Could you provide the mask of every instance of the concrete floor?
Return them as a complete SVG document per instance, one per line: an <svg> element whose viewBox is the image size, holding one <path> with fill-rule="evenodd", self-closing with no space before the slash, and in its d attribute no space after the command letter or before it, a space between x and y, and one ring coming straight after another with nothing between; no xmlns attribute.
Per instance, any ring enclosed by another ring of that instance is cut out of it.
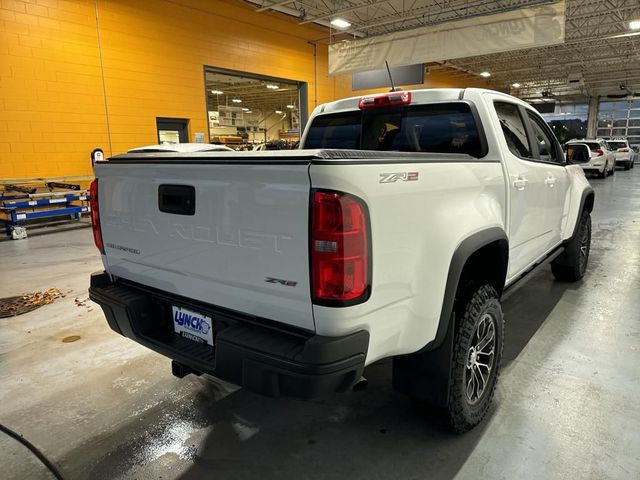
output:
<svg viewBox="0 0 640 480"><path fill-rule="evenodd" d="M0 320L0 422L26 436L58 464L68 479L230 478L237 479L327 478L374 479L513 479L640 478L640 168L603 180L591 180L596 190L592 251L588 273L580 284L555 283L548 268L505 302L506 332L505 363L492 409L484 424L462 437L448 433L430 412L416 412L407 399L391 390L389 361L368 368L369 388L362 392L331 396L312 402L261 397L209 378L172 378L169 361L110 331L99 308L86 300L89 274L101 268L88 228L0 244L0 297L57 287L68 296L23 316ZM0 433L0 477L7 479L50 478L40 464L21 446ZM62 338L79 334L79 341L63 344Z"/></svg>

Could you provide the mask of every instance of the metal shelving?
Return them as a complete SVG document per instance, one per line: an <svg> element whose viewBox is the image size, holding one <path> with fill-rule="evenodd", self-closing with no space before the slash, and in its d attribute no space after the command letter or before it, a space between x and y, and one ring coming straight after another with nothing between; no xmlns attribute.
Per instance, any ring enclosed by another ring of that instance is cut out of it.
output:
<svg viewBox="0 0 640 480"><path fill-rule="evenodd" d="M26 238L26 227L31 220L49 218L57 220L67 217L71 220L77 221L81 219L82 214L90 212L89 193L85 190L81 190L79 185L48 182L43 186L29 186L5 185L3 190L0 190L0 221L4 224L7 234L15 239Z"/></svg>

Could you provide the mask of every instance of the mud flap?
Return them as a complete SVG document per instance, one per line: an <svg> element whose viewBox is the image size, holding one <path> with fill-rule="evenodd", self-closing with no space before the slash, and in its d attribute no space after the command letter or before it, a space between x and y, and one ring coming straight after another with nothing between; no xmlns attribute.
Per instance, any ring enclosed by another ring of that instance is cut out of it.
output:
<svg viewBox="0 0 640 480"><path fill-rule="evenodd" d="M453 345L455 326L454 314L450 320L446 335L441 345L434 349L409 355L393 357L393 385L394 389L409 396L414 399L427 402L432 405L444 407L448 405L453 354Z"/></svg>

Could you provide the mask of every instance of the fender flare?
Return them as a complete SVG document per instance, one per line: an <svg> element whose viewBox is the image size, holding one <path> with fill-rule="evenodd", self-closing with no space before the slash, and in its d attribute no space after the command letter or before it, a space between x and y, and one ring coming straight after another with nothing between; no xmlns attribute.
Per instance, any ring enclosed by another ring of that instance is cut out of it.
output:
<svg viewBox="0 0 640 480"><path fill-rule="evenodd" d="M592 212L595 200L595 193L593 188L589 186L584 189L581 195L580 205L573 230L572 235L564 242L565 244L569 243L574 239L577 234L580 222L580 219L585 208L590 212ZM588 199L589 203L587 204Z"/></svg>
<svg viewBox="0 0 640 480"><path fill-rule="evenodd" d="M576 221L571 236L564 241L565 251L554 260L555 263L561 265L570 265L570 258L568 258L568 251L573 243L576 236L578 234L578 230L580 226L580 220L584 211L592 212L595 199L595 194L593 188L589 187L583 190L580 201L580 206L577 212Z"/></svg>
<svg viewBox="0 0 640 480"><path fill-rule="evenodd" d="M438 328L434 340L425 346L424 350L431 350L439 347L443 342L447 332L452 314L456 294L462 272L467 261L473 254L483 247L496 241L505 241L508 245L508 239L504 229L497 227L493 227L477 232L467 237L461 242L453 253L447 278ZM499 289L500 295L503 289Z"/></svg>

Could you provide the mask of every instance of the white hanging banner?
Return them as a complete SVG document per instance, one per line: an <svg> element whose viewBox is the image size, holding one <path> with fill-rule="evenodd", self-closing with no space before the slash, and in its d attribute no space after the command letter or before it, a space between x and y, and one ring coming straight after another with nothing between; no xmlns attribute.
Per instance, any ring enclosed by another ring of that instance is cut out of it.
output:
<svg viewBox="0 0 640 480"><path fill-rule="evenodd" d="M337 43L329 46L329 75L338 75L384 68L384 61L388 61L390 66L399 66L440 61L563 43L565 32L565 0L556 3L444 23L438 25L418 28L370 38Z"/></svg>

